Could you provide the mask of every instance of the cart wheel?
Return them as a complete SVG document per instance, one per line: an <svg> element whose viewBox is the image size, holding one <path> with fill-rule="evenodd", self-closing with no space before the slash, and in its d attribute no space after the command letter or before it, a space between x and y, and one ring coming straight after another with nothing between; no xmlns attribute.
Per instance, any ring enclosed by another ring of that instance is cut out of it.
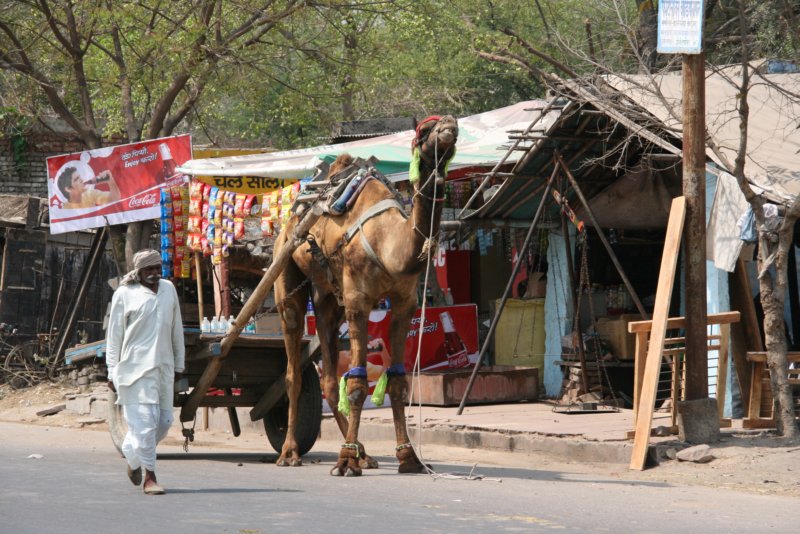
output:
<svg viewBox="0 0 800 534"><path fill-rule="evenodd" d="M122 445L128 430L127 424L124 417L122 405L116 405L117 396L116 392L109 390L108 395L108 424L111 437L113 444L118 451L122 456Z"/></svg>
<svg viewBox="0 0 800 534"><path fill-rule="evenodd" d="M46 370L39 357L39 345L38 341L27 341L13 348L6 357L4 364L4 373L6 382L10 385L12 389L20 389L29 387L43 380L46 376Z"/></svg>
<svg viewBox="0 0 800 534"><path fill-rule="evenodd" d="M322 397L319 377L313 364L308 366L302 371L302 385L299 397L298 420L296 431L296 438L299 448L299 455L304 455L312 448L320 432L322 413ZM264 425L268 440L276 452L281 452L286 436L288 420L288 400L285 396L264 418Z"/></svg>

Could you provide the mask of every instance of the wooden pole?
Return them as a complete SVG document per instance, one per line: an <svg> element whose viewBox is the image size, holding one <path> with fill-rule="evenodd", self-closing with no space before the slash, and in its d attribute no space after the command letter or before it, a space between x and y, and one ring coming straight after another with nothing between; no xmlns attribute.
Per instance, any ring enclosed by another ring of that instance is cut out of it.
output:
<svg viewBox="0 0 800 534"><path fill-rule="evenodd" d="M686 329L686 379L685 390L686 400L704 399L708 396L706 264L705 195L705 88L704 54L683 55L683 194L686 199L685 238L685 314L688 319Z"/></svg>
<svg viewBox="0 0 800 534"><path fill-rule="evenodd" d="M511 293L513 282L523 262L519 260L514 266L497 309L490 325L489 331L486 337L476 362L462 398L456 415L461 415L476 378L482 359L485 354L492 339L500 317L507 301L508 297ZM539 205L533 219L520 252L520 256L526 252L531 241L534 230L537 226L543 212L552 183L556 175L558 167L554 165L553 173L551 174Z"/></svg>
<svg viewBox="0 0 800 534"><path fill-rule="evenodd" d="M579 306L580 300L577 295L580 289L576 283L571 243L569 235L569 230L567 222L567 216L561 208L561 226L566 250L565 251L567 268L569 272L570 292L570 304L573 310L577 332L571 335L577 334L577 340L573 338L573 342L577 341L577 346L577 350L581 367L581 382L584 394L589 393L589 386L587 374L586 360L582 336L582 329L580 323L581 318Z"/></svg>
<svg viewBox="0 0 800 534"><path fill-rule="evenodd" d="M196 283L198 298L198 316L199 324L202 329L202 323L204 316L204 302L203 291L202 276L201 253L195 250L194 255L196 278Z"/></svg>
<svg viewBox="0 0 800 534"><path fill-rule="evenodd" d="M577 182L570 170L559 154L555 154L559 163L563 169L577 195L585 209L586 213L595 229L601 242L609 255L611 260L618 272L642 318L646 320L649 316L646 311L614 252L607 240Z"/></svg>
<svg viewBox="0 0 800 534"><path fill-rule="evenodd" d="M243 307L221 342L221 350L220 355L210 359L203 373L181 409L180 421L185 422L190 421L194 418L196 410L218 373L233 344L250 319L256 313L277 279L288 263L291 255L295 249L305 242L305 238L309 230L322 214L322 207L315 203L308 213L299 208L297 214L300 221L278 255L264 274L261 280Z"/></svg>

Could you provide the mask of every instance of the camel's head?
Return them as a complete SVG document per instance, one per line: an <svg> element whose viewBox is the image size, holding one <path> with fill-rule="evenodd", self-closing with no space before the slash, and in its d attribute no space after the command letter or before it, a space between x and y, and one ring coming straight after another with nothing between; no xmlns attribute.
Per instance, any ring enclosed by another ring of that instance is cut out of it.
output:
<svg viewBox="0 0 800 534"><path fill-rule="evenodd" d="M449 115L444 117L434 116L428 117L419 123L416 129L416 135L412 143L412 151L414 155L409 179L418 189L430 189L433 185L432 177L434 169L438 170L438 175L435 181L438 186L443 186L448 164L455 154L458 131L458 124L455 118Z"/></svg>

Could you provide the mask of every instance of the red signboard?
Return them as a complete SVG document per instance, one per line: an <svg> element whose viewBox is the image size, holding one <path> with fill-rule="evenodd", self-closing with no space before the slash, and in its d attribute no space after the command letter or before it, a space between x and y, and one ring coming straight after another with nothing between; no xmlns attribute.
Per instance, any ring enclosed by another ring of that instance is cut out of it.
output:
<svg viewBox="0 0 800 534"><path fill-rule="evenodd" d="M427 307L422 332L422 342L419 352L419 371L440 371L453 368L467 367L475 363L479 353L477 319L477 305L472 304L444 307ZM371 394L375 384L383 372L391 363L389 340L391 311L375 310L369 316L368 329L367 373ZM408 373L412 372L415 367L420 337L421 309L418 309L409 327L405 345L405 366ZM340 328L340 347L337 374L340 378L350 367L350 357L347 321ZM308 316L309 334L315 333L313 316ZM364 407L374 407L369 399Z"/></svg>
<svg viewBox="0 0 800 534"><path fill-rule="evenodd" d="M190 135L171 137L47 158L48 186L51 230L52 234L158 218L160 214L160 188L183 184L183 176L176 173L176 168L192 158Z"/></svg>

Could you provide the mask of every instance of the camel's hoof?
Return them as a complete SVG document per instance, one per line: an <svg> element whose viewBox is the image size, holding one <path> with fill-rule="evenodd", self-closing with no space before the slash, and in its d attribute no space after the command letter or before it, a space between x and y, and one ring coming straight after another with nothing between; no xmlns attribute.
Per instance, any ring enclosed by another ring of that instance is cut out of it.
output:
<svg viewBox="0 0 800 534"><path fill-rule="evenodd" d="M418 461L416 462L406 462L400 463L398 469L398 473L405 474L424 474L428 472L428 471L432 471L432 467L428 464L423 464Z"/></svg>
<svg viewBox="0 0 800 534"><path fill-rule="evenodd" d="M357 477L362 475L362 470L353 459L348 459L343 461L341 459L334 468L330 471L331 476Z"/></svg>
<svg viewBox="0 0 800 534"><path fill-rule="evenodd" d="M297 467L302 466L302 460L299 458L290 458L280 457L276 462L276 466L285 467L287 466L292 467Z"/></svg>
<svg viewBox="0 0 800 534"><path fill-rule="evenodd" d="M370 456L365 454L364 456L359 459L359 467L363 469L378 469L379 467L378 461Z"/></svg>

